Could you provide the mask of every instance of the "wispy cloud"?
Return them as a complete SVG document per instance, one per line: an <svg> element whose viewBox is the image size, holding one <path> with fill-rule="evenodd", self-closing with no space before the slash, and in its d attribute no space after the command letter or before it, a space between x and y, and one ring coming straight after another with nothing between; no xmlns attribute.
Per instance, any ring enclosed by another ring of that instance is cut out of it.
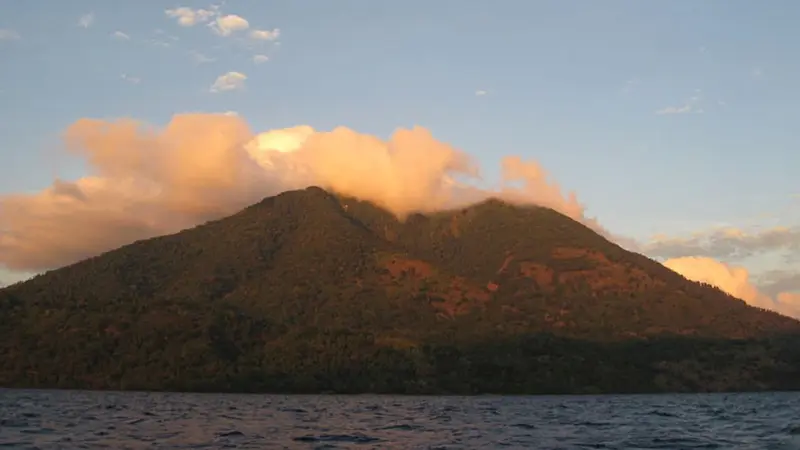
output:
<svg viewBox="0 0 800 450"><path fill-rule="evenodd" d="M127 82L133 84L138 84L141 82L141 78L133 76L126 74L123 73L120 78Z"/></svg>
<svg viewBox="0 0 800 450"><path fill-rule="evenodd" d="M249 28L249 22L240 16L231 14L219 17L213 22L209 24L209 25L216 34L225 37L229 36L235 32L245 30Z"/></svg>
<svg viewBox="0 0 800 450"><path fill-rule="evenodd" d="M655 114L660 115L687 114L699 114L705 112L701 106L702 99L700 95L700 91L698 88L695 95L694 95L687 100L681 105L675 106L669 106L655 111Z"/></svg>
<svg viewBox="0 0 800 450"><path fill-rule="evenodd" d="M623 94L627 94L633 91L636 87L640 85L641 81L637 78L635 77L626 81L623 86L620 90Z"/></svg>
<svg viewBox="0 0 800 450"><path fill-rule="evenodd" d="M78 24L79 26L84 28L88 28L93 24L95 20L95 17L94 13L90 12L83 15L79 18Z"/></svg>
<svg viewBox="0 0 800 450"><path fill-rule="evenodd" d="M127 34L121 31L115 31L112 35L113 39L124 40L130 40L130 36Z"/></svg>
<svg viewBox="0 0 800 450"><path fill-rule="evenodd" d="M761 67L756 66L758 67L753 67L750 72L750 75L754 78L759 79L764 77L765 73L764 69Z"/></svg>
<svg viewBox="0 0 800 450"><path fill-rule="evenodd" d="M218 13L216 11L203 9L194 9L186 7L178 7L180 8L169 9L165 10L165 13L168 17L176 19L178 24L185 27L190 27L200 23L206 23Z"/></svg>
<svg viewBox="0 0 800 450"><path fill-rule="evenodd" d="M272 41L277 40L280 36L281 32L279 28L275 28L271 30L261 30L257 29L250 32L250 38L257 40Z"/></svg>
<svg viewBox="0 0 800 450"><path fill-rule="evenodd" d="M200 52L192 49L189 53L190 57L192 58L194 62L200 64L213 62L217 59L208 56Z"/></svg>
<svg viewBox="0 0 800 450"><path fill-rule="evenodd" d="M486 90L476 90L474 94L474 95L479 97L488 95L488 91Z"/></svg>
<svg viewBox="0 0 800 450"><path fill-rule="evenodd" d="M17 40L21 39L21 35L16 31L12 29L0 29L0 41L5 40Z"/></svg>
<svg viewBox="0 0 800 450"><path fill-rule="evenodd" d="M269 61L269 57L265 55L261 54L258 54L253 56L253 62L256 64L262 64L268 61Z"/></svg>
<svg viewBox="0 0 800 450"><path fill-rule="evenodd" d="M800 292L800 271L783 269L773 270L764 273L758 277L758 284L765 293L775 296L782 292Z"/></svg>
<svg viewBox="0 0 800 450"><path fill-rule="evenodd" d="M669 258L695 256L706 256L718 259L730 259L743 258L767 252L800 252L800 228L775 227L750 233L737 228L726 227L707 231L695 233L688 237L657 237L641 249L646 253L653 256Z"/></svg>
<svg viewBox="0 0 800 450"><path fill-rule="evenodd" d="M243 89L247 78L245 74L239 72L231 71L218 77L210 88L210 92L215 93Z"/></svg>

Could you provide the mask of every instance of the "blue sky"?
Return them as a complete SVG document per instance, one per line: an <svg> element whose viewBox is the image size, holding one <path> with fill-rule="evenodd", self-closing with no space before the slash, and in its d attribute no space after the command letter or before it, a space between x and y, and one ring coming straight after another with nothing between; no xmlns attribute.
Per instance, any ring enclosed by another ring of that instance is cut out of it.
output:
<svg viewBox="0 0 800 450"><path fill-rule="evenodd" d="M800 154L793 116L800 101L798 53L800 2L775 0L767 7L751 1L503 1L456 0L391 2L359 1L231 1L217 5L221 15L236 15L248 21L248 29L234 29L226 36L201 22L185 27L164 11L180 8L214 10L208 2L0 1L0 195L41 191L57 177L74 180L87 172L83 163L64 154L59 136L72 123L82 117L107 118L131 117L163 126L174 113L236 111L257 131L307 124L321 131L341 125L387 138L396 127L425 126L436 137L478 158L488 180L498 177L499 158L510 153L537 160L564 189L574 190L592 215L613 232L647 242L657 233L685 243L697 232L713 241L699 246L713 256L715 227L733 227L748 231L750 241L730 245L756 245L762 230L781 225L791 232L800 225ZM787 232L786 242L773 242L743 258L720 258L745 265L754 274L784 272L783 279L800 269L792 257L798 236ZM242 89L210 92L217 77L232 71L247 75ZM280 31L262 40L250 38L251 31ZM672 254L652 245L650 255ZM265 55L269 61L256 63L254 55Z"/></svg>

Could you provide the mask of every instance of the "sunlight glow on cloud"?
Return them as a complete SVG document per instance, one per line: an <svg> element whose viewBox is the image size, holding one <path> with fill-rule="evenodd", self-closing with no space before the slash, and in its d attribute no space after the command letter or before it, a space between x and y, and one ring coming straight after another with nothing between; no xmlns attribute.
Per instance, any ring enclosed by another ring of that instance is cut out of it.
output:
<svg viewBox="0 0 800 450"><path fill-rule="evenodd" d="M276 28L272 30L252 30L250 33L250 37L253 39L259 40L274 41L280 37L280 29Z"/></svg>
<svg viewBox="0 0 800 450"><path fill-rule="evenodd" d="M750 305L775 311L794 318L800 319L800 294L785 292L778 294L775 298L771 298L758 290L750 281L749 272L743 267L731 266L713 259L705 257L682 257L668 260L664 262L665 266L691 280L710 284L715 286L727 293L743 300Z"/></svg>
<svg viewBox="0 0 800 450"><path fill-rule="evenodd" d="M243 89L247 78L246 74L231 71L218 77L212 85L209 92L215 93Z"/></svg>
<svg viewBox="0 0 800 450"><path fill-rule="evenodd" d="M425 128L398 129L387 141L340 126L330 131L318 131L307 125L256 133L234 112L218 114L178 114L162 130L130 119L111 121L80 119L67 129L64 139L70 152L86 161L91 174L75 180L58 180L41 192L0 196L0 267L15 271L38 271L59 267L138 240L171 233L231 214L270 195L314 185L380 205L402 218L413 212L427 212L465 206L494 196L515 204L534 204L550 207L619 243L625 242L610 235L596 220L585 216L585 209L573 192L564 193L539 164L512 155L501 158L502 183L496 188L480 188L467 180L480 180L480 169L469 155L437 139ZM730 266L709 257L693 256L669 259L664 265L692 280L710 283L750 304L800 318L800 294L782 291L765 294L753 285L745 268ZM731 241L743 246L774 245L792 230L775 229L764 235L751 235L735 229L721 230L712 245L725 250ZM230 86L224 77L217 89Z"/></svg>
<svg viewBox="0 0 800 450"><path fill-rule="evenodd" d="M58 180L40 193L7 195L0 198L0 265L13 270L40 270L58 267L137 240L173 232L232 213L263 198L288 190L315 185L374 202L402 216L414 211L423 212L469 204L495 195L511 202L546 205L591 225L573 193L565 196L538 165L513 156L503 159L503 172L508 181L522 180L521 184L488 191L454 181L457 175L475 179L479 171L470 157L433 137L425 128L398 129L388 141L341 127L325 132L303 126L252 134L244 120L234 114L177 114L162 131L129 119L111 122L83 118L69 127L64 136L68 148L75 155L84 158L92 169L90 175L73 181Z"/></svg>
<svg viewBox="0 0 800 450"><path fill-rule="evenodd" d="M214 31L216 33L221 36L229 36L235 32L245 30L249 27L249 22L243 18L237 15L224 15L226 16L219 17L213 22L209 24Z"/></svg>
<svg viewBox="0 0 800 450"><path fill-rule="evenodd" d="M165 10L165 13L168 17L176 19L180 26L188 27L207 22L216 15L216 11L201 9L193 9L186 7L178 7L180 8L169 9Z"/></svg>

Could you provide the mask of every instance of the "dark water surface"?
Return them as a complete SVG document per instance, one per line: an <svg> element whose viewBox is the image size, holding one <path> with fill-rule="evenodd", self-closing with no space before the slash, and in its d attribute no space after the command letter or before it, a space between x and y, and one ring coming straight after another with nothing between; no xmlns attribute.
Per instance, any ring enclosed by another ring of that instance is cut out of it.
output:
<svg viewBox="0 0 800 450"><path fill-rule="evenodd" d="M800 449L800 393L611 396L483 397L308 396L185 394L0 390L0 448L78 449L91 448L136 449L213 449L224 448L257 449L430 449L489 448L591 449Z"/></svg>

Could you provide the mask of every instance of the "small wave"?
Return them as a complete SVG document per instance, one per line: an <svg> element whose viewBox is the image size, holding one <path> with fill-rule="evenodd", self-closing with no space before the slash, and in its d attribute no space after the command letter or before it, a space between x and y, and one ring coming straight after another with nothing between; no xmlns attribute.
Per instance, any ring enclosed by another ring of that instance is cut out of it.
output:
<svg viewBox="0 0 800 450"><path fill-rule="evenodd" d="M328 435L295 437L293 440L299 442L337 442L356 443L358 444L375 442L381 440L377 438L359 434L354 435Z"/></svg>
<svg viewBox="0 0 800 450"><path fill-rule="evenodd" d="M648 414L650 415L662 417L680 417L676 414L659 410L651 410Z"/></svg>
<svg viewBox="0 0 800 450"><path fill-rule="evenodd" d="M286 407L286 408L283 407L278 409L281 412L301 413L307 413L308 411L304 409L296 408L290 408Z"/></svg>
<svg viewBox="0 0 800 450"><path fill-rule="evenodd" d="M238 437L243 436L245 435L241 432L237 430L230 430L232 431L227 431L216 433L216 437L222 438L233 437Z"/></svg>
<svg viewBox="0 0 800 450"><path fill-rule="evenodd" d="M381 428L381 430L391 430L410 431L419 430L424 428L418 425L406 424L400 424L398 425L392 425Z"/></svg>

